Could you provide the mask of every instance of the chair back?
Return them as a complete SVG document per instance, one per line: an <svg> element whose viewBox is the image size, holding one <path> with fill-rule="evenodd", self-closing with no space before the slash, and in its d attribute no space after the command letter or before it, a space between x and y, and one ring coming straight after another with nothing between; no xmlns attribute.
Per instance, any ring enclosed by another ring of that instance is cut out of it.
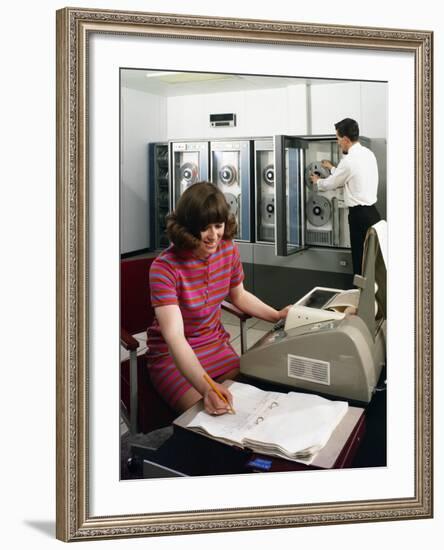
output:
<svg viewBox="0 0 444 550"><path fill-rule="evenodd" d="M136 334L144 331L152 324L154 317L154 310L151 304L149 281L149 271L154 258L140 258L136 259L121 260L121 293L120 304L121 326L131 334Z"/></svg>
<svg viewBox="0 0 444 550"><path fill-rule="evenodd" d="M127 332L132 335L144 332L152 323L154 319L154 309L151 303L149 281L149 271L154 258L138 258L138 259L121 260L121 298L120 302L121 326ZM169 425L177 415L163 400L157 393L151 383L146 363L147 359L144 354L137 357L137 374L135 383L137 399L134 404L137 408L137 428L131 430L145 433ZM121 381L120 388L122 401L127 411L131 416L131 395L132 385L130 371L130 361L126 360L121 365Z"/></svg>

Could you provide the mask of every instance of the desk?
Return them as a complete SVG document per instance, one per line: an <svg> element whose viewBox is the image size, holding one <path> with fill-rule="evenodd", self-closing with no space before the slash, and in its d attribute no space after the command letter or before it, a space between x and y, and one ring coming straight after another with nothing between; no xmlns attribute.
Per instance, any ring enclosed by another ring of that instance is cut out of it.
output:
<svg viewBox="0 0 444 550"><path fill-rule="evenodd" d="M355 407L349 407L347 414L334 431L326 446L318 453L313 461L309 466L296 462L286 460L279 458L273 458L271 466L267 471L275 472L284 471L298 471L318 469L335 469L352 467L354 460L365 434L365 413L364 409ZM254 464L258 457L260 461L264 457L254 453L250 460L250 464ZM256 472L261 471L260 469L252 468ZM270 459L273 457L265 457Z"/></svg>
<svg viewBox="0 0 444 550"><path fill-rule="evenodd" d="M199 476L254 473L267 471L272 472L340 468L351 467L354 458L365 433L365 413L362 408L350 407L346 415L333 433L328 443L318 454L312 464L308 466L298 462L286 460L281 458L257 454L246 449L230 446L178 426L174 426L174 434L156 452L142 447L133 446L133 453L142 459L187 476Z"/></svg>
<svg viewBox="0 0 444 550"><path fill-rule="evenodd" d="M196 476L250 473L261 471L254 464L257 458L271 460L271 464L267 471L277 472L282 471L300 471L313 469L361 467L377 467L386 466L386 391L377 391L369 404L365 406L359 403L349 402L350 408L364 409L364 413L355 418L354 425L346 441L342 437L343 445L342 450L330 452L332 448L324 449L325 453L329 453L331 457L328 461L326 455L320 457L322 461L315 460L315 464L308 466L299 463L277 458L260 456L247 450L229 446L182 428L175 429L173 435L156 451L132 444L132 455L189 476ZM254 380L239 374L237 381L250 383L266 391L294 391L294 388L287 388L267 382ZM379 388L384 388L386 376L384 369L378 384Z"/></svg>

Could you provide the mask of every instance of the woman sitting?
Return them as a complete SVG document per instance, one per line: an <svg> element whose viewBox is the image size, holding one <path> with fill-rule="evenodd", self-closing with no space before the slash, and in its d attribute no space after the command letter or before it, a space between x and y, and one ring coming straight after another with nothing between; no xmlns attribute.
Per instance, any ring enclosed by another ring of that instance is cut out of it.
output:
<svg viewBox="0 0 444 550"><path fill-rule="evenodd" d="M199 182L189 187L181 196L174 211L167 218L167 233L171 243L153 262L150 272L150 285L152 305L155 309L155 322L148 328L149 364L151 380L159 393L171 407L180 412L184 411L203 398L205 410L211 414L223 414L231 409L204 378L205 373L212 378L217 389L232 406L232 395L226 387L220 384L223 380L235 377L239 371L239 357L229 343L229 335L221 325L221 303L228 296L231 302L243 312L267 321L276 322L287 315L288 307L278 311L262 302L243 287L244 275L238 249L232 239L236 231L236 223L223 194L216 186L207 182Z"/></svg>

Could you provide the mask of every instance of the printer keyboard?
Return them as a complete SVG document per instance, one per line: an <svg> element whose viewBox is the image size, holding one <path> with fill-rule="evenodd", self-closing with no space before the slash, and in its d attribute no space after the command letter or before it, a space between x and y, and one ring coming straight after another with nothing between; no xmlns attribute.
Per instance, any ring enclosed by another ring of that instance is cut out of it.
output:
<svg viewBox="0 0 444 550"><path fill-rule="evenodd" d="M273 331L277 331L283 329L285 325L285 319L280 319L273 327Z"/></svg>

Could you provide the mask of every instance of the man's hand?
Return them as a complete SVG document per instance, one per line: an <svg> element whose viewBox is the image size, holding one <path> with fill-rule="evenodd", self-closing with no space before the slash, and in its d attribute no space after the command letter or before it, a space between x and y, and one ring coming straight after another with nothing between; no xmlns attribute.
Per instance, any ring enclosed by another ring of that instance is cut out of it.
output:
<svg viewBox="0 0 444 550"><path fill-rule="evenodd" d="M335 166L330 160L325 159L321 161L321 165L325 168L326 168L331 171Z"/></svg>
<svg viewBox="0 0 444 550"><path fill-rule="evenodd" d="M319 175L312 172L311 172L309 176L310 180L312 184L316 184L320 178L320 176Z"/></svg>

